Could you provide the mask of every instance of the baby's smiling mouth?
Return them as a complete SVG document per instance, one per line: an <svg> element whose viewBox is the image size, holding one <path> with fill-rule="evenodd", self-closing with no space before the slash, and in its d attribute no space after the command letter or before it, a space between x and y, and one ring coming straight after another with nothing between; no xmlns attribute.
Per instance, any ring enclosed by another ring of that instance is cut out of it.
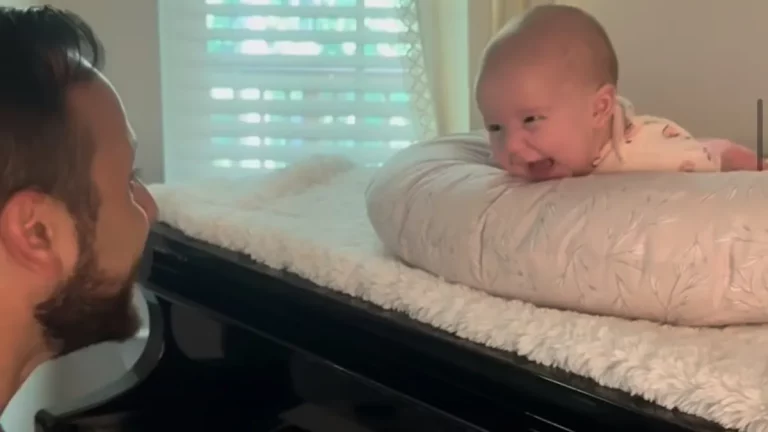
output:
<svg viewBox="0 0 768 432"><path fill-rule="evenodd" d="M527 163L527 169L529 174L531 178L536 179L545 179L549 177L548 175L554 166L555 161L551 158L545 158Z"/></svg>

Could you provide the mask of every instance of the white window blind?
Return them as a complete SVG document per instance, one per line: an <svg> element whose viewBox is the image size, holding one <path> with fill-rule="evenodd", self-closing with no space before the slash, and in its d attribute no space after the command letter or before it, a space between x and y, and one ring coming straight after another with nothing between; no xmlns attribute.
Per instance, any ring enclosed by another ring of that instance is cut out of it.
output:
<svg viewBox="0 0 768 432"><path fill-rule="evenodd" d="M230 176L279 169L315 153L343 153L359 163L374 166L421 137L412 80L405 60L413 46L413 38L404 37L409 28L402 18L401 0L159 0L165 167L166 181L172 182L214 175Z"/></svg>

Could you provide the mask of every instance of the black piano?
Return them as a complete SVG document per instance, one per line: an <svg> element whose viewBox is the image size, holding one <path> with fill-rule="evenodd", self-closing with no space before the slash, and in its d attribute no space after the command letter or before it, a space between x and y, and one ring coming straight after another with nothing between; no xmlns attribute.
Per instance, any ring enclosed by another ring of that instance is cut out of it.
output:
<svg viewBox="0 0 768 432"><path fill-rule="evenodd" d="M527 361L521 357L468 342L393 312L311 283L293 274L265 267L239 254L193 239L166 225L158 225L152 232L146 255L150 273L142 288L150 309L150 333L146 348L135 365L124 376L89 397L39 411L34 420L38 432L117 431L261 431L304 432L390 431L404 432L503 431L594 431L598 430L643 431L723 431L722 427L695 417L660 407L622 392L599 386L594 381ZM181 313L217 322L224 331L219 352L213 356L193 355L183 341L195 339L200 328L172 318Z"/></svg>

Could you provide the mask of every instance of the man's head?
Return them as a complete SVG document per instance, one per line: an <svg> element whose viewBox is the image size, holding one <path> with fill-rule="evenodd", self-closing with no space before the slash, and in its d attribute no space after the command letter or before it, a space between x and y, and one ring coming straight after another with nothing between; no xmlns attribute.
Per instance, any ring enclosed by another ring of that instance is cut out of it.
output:
<svg viewBox="0 0 768 432"><path fill-rule="evenodd" d="M618 64L615 52L603 27L591 16L578 8L559 5L534 7L519 19L509 23L491 42L484 53L475 91L478 107L483 117L493 147L494 157L500 165L514 175L532 180L542 180L589 173L600 149L608 140L618 81Z"/></svg>
<svg viewBox="0 0 768 432"><path fill-rule="evenodd" d="M0 296L0 343L36 343L51 356L62 355L95 343L128 339L136 332L139 322L132 305L132 284L156 208L151 196L133 173L134 137L117 94L100 71L103 61L102 48L89 26L73 14L48 7L26 9L0 8L0 51L4 63L0 69ZM14 336L1 334L12 325L24 340L8 342ZM2 346L6 353L14 347Z"/></svg>

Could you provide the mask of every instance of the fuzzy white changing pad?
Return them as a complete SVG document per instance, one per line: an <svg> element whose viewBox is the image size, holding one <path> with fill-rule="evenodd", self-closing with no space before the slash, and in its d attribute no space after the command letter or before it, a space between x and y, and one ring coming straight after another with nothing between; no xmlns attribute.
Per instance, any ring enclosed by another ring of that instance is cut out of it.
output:
<svg viewBox="0 0 768 432"><path fill-rule="evenodd" d="M374 303L388 309L399 310L418 320L475 342L517 353L542 364L551 365L591 378L606 386L624 390L669 408L676 408L729 427L749 431L768 431L768 326L749 326L714 329L677 328L650 323L539 308L523 302L498 298L477 290L445 282L425 272L408 267L384 251L367 218L363 195L374 171L337 157L315 158L268 176L246 179L209 181L196 185L152 185L151 190L159 204L161 220L191 236L247 255L273 268L289 270L313 282Z"/></svg>

